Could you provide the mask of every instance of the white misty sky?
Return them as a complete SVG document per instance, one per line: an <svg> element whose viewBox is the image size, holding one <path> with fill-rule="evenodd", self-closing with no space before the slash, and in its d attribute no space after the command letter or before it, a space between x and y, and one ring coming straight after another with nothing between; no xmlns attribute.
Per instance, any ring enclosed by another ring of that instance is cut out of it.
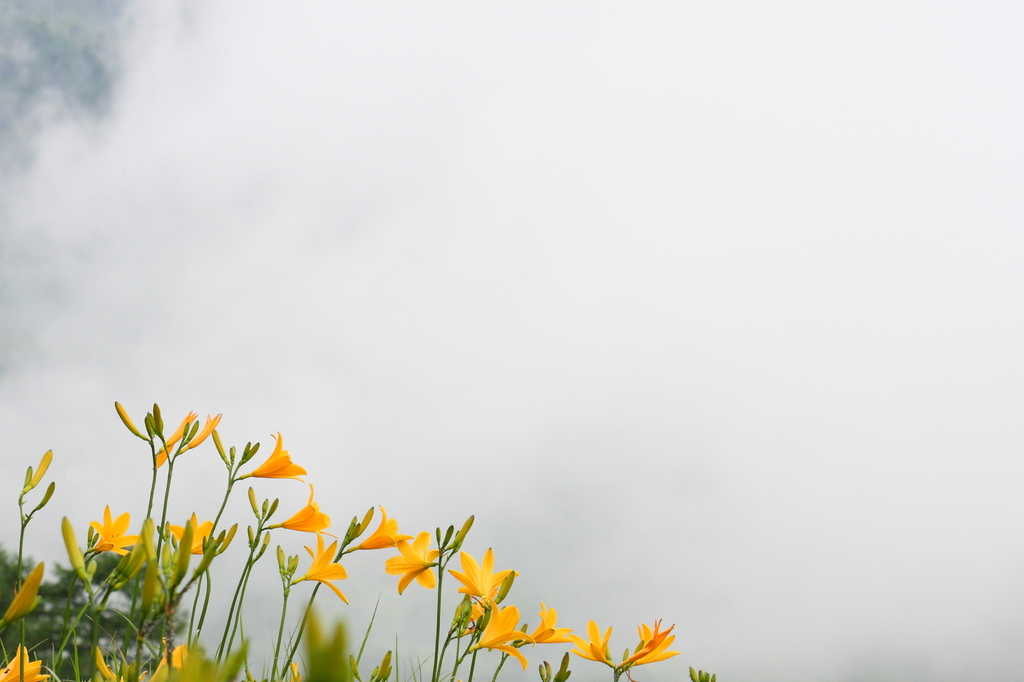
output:
<svg viewBox="0 0 1024 682"><path fill-rule="evenodd" d="M478 516L468 550L495 549L499 567L520 570L512 598L533 625L540 600L559 609L560 623L583 631L589 618L614 627L613 650L634 645L637 622L675 622L677 658L636 671L641 682L682 679L690 664L731 680L954 680L972 671L1004 680L1024 675L1022 441L1024 310L1022 11L997 3L724 4L702 8L667 3L361 4L212 2L135 7L112 111L98 122L66 121L43 131L32 171L6 181L3 238L18 297L5 313L24 343L0 383L5 465L17 472L53 447L57 498L35 524L28 545L36 557L60 561L59 518L68 514L82 530L106 505L139 514L148 492L147 456L117 422L112 401L124 403L139 422L154 400L173 423L190 410L223 414L223 440L239 445L280 432L337 524L380 503L411 533ZM323 600L361 631L380 591L379 650L400 630L413 651L430 599L414 586L399 601L380 554L351 562L348 609ZM172 512L212 516L221 491L220 464L210 446L188 456ZM282 514L306 501L300 483L262 482L260 496L282 496ZM267 620L276 621L279 596L272 556L263 567ZM2 499L15 500L20 474L0 483ZM294 553L307 538L274 536ZM243 489L231 513L247 524ZM581 681L604 673L578 660ZM562 654L537 648L530 665Z"/></svg>

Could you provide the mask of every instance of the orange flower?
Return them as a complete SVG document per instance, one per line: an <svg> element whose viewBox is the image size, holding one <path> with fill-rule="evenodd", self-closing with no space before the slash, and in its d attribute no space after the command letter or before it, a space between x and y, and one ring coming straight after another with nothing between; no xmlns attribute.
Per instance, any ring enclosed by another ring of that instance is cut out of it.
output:
<svg viewBox="0 0 1024 682"><path fill-rule="evenodd" d="M275 449L266 461L251 473L241 476L239 480L251 477L274 478L291 478L299 480L299 476L308 473L302 467L292 463L288 451L283 450L283 439L279 431L276 437Z"/></svg>
<svg viewBox="0 0 1024 682"><path fill-rule="evenodd" d="M205 424L196 435L188 444L183 447L183 451L194 448L201 444L213 431L219 424L221 420L222 414L219 414L214 417L207 416Z"/></svg>
<svg viewBox="0 0 1024 682"><path fill-rule="evenodd" d="M127 512L120 515L113 521L109 505L105 507L103 525L98 522L91 522L90 526L98 532L99 538L93 550L100 552L112 551L119 555L124 556L128 552L123 548L133 546L138 540L138 536L124 536L130 524L130 516Z"/></svg>
<svg viewBox="0 0 1024 682"><path fill-rule="evenodd" d="M496 649L515 657L521 662L524 670L529 666L525 658L514 646L508 643L515 642L534 643L533 637L518 630L519 612L515 606L509 606L503 609L492 602L491 604L492 612L479 641L467 650L470 651L481 648Z"/></svg>
<svg viewBox="0 0 1024 682"><path fill-rule="evenodd" d="M602 637L600 630L594 620L588 622L588 631L589 642L575 635L568 635L578 649L573 649L572 653L587 659L603 663L611 667L617 667L612 663L608 648L608 642L613 629L609 627Z"/></svg>
<svg viewBox="0 0 1024 682"><path fill-rule="evenodd" d="M27 650L19 645L11 662L7 667L0 671L0 682L20 682L22 675L22 664L24 661L24 682L38 682L49 678L49 675L40 675L41 660L31 661Z"/></svg>
<svg viewBox="0 0 1024 682"><path fill-rule="evenodd" d="M435 565L439 552L435 550L428 550L430 543L430 534L426 532L421 532L411 546L407 540L398 540L395 546L402 555L389 558L385 563L387 573L391 575L402 575L398 585L398 591L401 595L414 578L422 586L428 589L436 587L436 577L431 567Z"/></svg>
<svg viewBox="0 0 1024 682"><path fill-rule="evenodd" d="M317 548L316 552L307 546L306 550L314 560L308 571L301 577L294 580L292 584L308 580L317 581L332 589L347 605L348 601L342 592L329 581L339 580L347 578L347 573L342 565L334 562L333 558L338 544L336 540L325 550L323 537L322 533L317 532Z"/></svg>
<svg viewBox="0 0 1024 682"><path fill-rule="evenodd" d="M268 527L268 529L279 528L308 532L320 532L330 527L330 519L325 513L321 512L318 504L313 501L314 487L310 483L310 496L308 504L286 521Z"/></svg>
<svg viewBox="0 0 1024 682"><path fill-rule="evenodd" d="M189 412L177 429L171 436L164 441L164 445L159 452L157 456L157 468L163 465L172 450L174 445L183 437L186 426L197 420L198 416L195 412Z"/></svg>
<svg viewBox="0 0 1024 682"><path fill-rule="evenodd" d="M459 588L458 592L467 594L481 598L492 597L507 575L513 572L507 569L496 574L493 572L494 561L492 549L488 548L485 554L482 568L471 555L464 551L460 553L461 562L464 573L453 570L448 571L458 580L463 583L464 587Z"/></svg>
<svg viewBox="0 0 1024 682"><path fill-rule="evenodd" d="M171 668L180 670L185 663L188 657L187 645L183 644L178 646L173 650L172 655ZM162 670L166 670L166 655L162 655L157 669L154 673L153 680L160 679L159 676Z"/></svg>
<svg viewBox="0 0 1024 682"><path fill-rule="evenodd" d="M654 622L653 632L645 623L638 626L640 638L640 645L634 654L628 657L620 666L630 665L641 665L663 660L679 654L679 652L667 650L676 637L669 635L675 626L673 625L663 632L660 631L661 620Z"/></svg>
<svg viewBox="0 0 1024 682"><path fill-rule="evenodd" d="M531 635L535 643L565 643L573 641L568 636L571 632L570 628L556 628L557 616L557 612L553 609L547 609L542 601L540 614L541 619L541 623Z"/></svg>
<svg viewBox="0 0 1024 682"><path fill-rule="evenodd" d="M200 525L194 512L191 517L191 521L193 525L193 536L191 554L203 554L203 542L211 534L213 527L213 521L205 521ZM171 524L170 527L171 533L180 541L184 533L184 527Z"/></svg>
<svg viewBox="0 0 1024 682"><path fill-rule="evenodd" d="M380 549L394 547L398 541L411 539L411 536L398 534L398 522L394 519L388 519L385 508L381 506L382 521L374 533L354 549L367 550Z"/></svg>

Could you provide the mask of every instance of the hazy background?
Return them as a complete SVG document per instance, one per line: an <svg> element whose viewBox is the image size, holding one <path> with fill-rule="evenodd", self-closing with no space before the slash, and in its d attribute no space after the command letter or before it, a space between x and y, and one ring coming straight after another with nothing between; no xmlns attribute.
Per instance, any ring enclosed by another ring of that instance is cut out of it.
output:
<svg viewBox="0 0 1024 682"><path fill-rule="evenodd" d="M0 497L8 502L1 543L17 545L15 498L23 469L52 447L58 495L33 525L27 548L38 559L61 561L59 517L67 515L83 530L110 503L115 511L143 512L148 491L148 451L119 424L111 405L117 399L137 418L157 400L170 424L190 410L225 414L220 431L229 445L281 433L317 487L317 500L343 528L347 518L382 503L412 533L478 516L467 549L478 555L493 545L499 567L521 572L512 597L532 625L541 599L558 609L560 624L583 630L589 618L614 627L612 651L635 645L635 624L661 617L676 625L675 658L636 669L640 682L681 680L690 665L719 673L719 680L1024 680L1024 10L1012 3L676 3L5 2L0 14ZM401 656L426 653L430 595L414 585L399 599L381 565L390 550L348 562L350 608L325 591L321 603L360 630L382 596L370 655L378 657L401 631ZM176 471L192 482L172 499L172 515L212 517L221 493L223 468L210 445L183 459ZM276 622L280 593L272 555L255 573L265 601L252 600L253 635L262 643ZM282 515L304 504L308 489L294 481L258 482L260 496L282 496ZM534 680L536 662L558 660L564 647L526 650ZM574 680L605 679L597 663L574 660ZM274 538L296 552L311 539L287 532ZM230 514L248 523L243 489Z"/></svg>

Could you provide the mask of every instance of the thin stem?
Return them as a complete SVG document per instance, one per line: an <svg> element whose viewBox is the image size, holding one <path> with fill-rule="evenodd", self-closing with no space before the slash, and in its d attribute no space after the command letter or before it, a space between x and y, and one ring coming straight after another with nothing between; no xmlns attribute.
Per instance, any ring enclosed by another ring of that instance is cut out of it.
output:
<svg viewBox="0 0 1024 682"><path fill-rule="evenodd" d="M468 677L467 682L472 682L475 669L476 658L479 650L474 650L471 662L470 672Z"/></svg>
<svg viewBox="0 0 1024 682"><path fill-rule="evenodd" d="M317 583L312 592L308 602L296 636L289 652L289 655L283 668L285 671L291 663L295 655L300 642L311 611L312 605L319 589L322 583Z"/></svg>
<svg viewBox="0 0 1024 682"><path fill-rule="evenodd" d="M440 645L441 611L442 603L442 587L445 565L440 562L441 557L439 553L439 560L438 564L439 572L437 584L437 597L436 614L435 633L434 662L431 682L438 682L440 671L439 649Z"/></svg>
<svg viewBox="0 0 1024 682"><path fill-rule="evenodd" d="M495 682L501 669L506 661L509 657L509 654L503 652L501 660L495 671L493 676L491 682Z"/></svg>
<svg viewBox="0 0 1024 682"><path fill-rule="evenodd" d="M286 587L284 591L282 610L274 656L272 664L272 671L271 682L276 682L278 671L278 664L287 610L287 606L290 590Z"/></svg>
<svg viewBox="0 0 1024 682"><path fill-rule="evenodd" d="M235 591L226 621L225 630L217 650L216 659L218 663L220 662L231 627L236 606L249 570L251 569L253 558L259 545L260 535L256 534L253 541L250 545L250 553L242 572L240 579Z"/></svg>

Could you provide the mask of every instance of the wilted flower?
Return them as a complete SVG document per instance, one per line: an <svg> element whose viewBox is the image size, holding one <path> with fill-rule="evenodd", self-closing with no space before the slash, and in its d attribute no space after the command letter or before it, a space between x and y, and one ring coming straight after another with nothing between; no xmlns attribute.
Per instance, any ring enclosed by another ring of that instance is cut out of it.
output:
<svg viewBox="0 0 1024 682"><path fill-rule="evenodd" d="M673 629L674 625L663 632L660 631L661 620L654 622L653 632L647 624L641 624L638 628L640 639L640 644L635 652L620 664L620 667L628 664L639 665L660 661L679 654L679 652L667 650L676 637L670 634Z"/></svg>
<svg viewBox="0 0 1024 682"><path fill-rule="evenodd" d="M173 434L165 440L163 445L157 455L157 459L156 464L157 468L161 467L167 459L175 444L183 437L185 428L197 420L198 416L195 412L189 412L188 414Z"/></svg>
<svg viewBox="0 0 1024 682"><path fill-rule="evenodd" d="M102 526L99 522L91 522L90 526L98 532L99 538L93 550L100 552L112 551L119 555L126 555L127 551L123 548L133 546L138 540L138 536L124 536L130 524L130 516L127 512L120 515L113 521L109 505L105 507Z"/></svg>
<svg viewBox="0 0 1024 682"><path fill-rule="evenodd" d="M196 447L206 440L219 424L223 414L219 414L213 417L207 416L205 424L194 437L190 440L188 444L184 446L183 451L191 449Z"/></svg>
<svg viewBox="0 0 1024 682"><path fill-rule="evenodd" d="M401 595L414 578L422 586L431 590L436 584L436 577L432 569L439 554L438 550L429 550L430 540L430 534L422 531L411 545L407 540L399 540L395 546L402 556L390 557L385 563L387 573L391 575L402 575L398 585L398 591Z"/></svg>

